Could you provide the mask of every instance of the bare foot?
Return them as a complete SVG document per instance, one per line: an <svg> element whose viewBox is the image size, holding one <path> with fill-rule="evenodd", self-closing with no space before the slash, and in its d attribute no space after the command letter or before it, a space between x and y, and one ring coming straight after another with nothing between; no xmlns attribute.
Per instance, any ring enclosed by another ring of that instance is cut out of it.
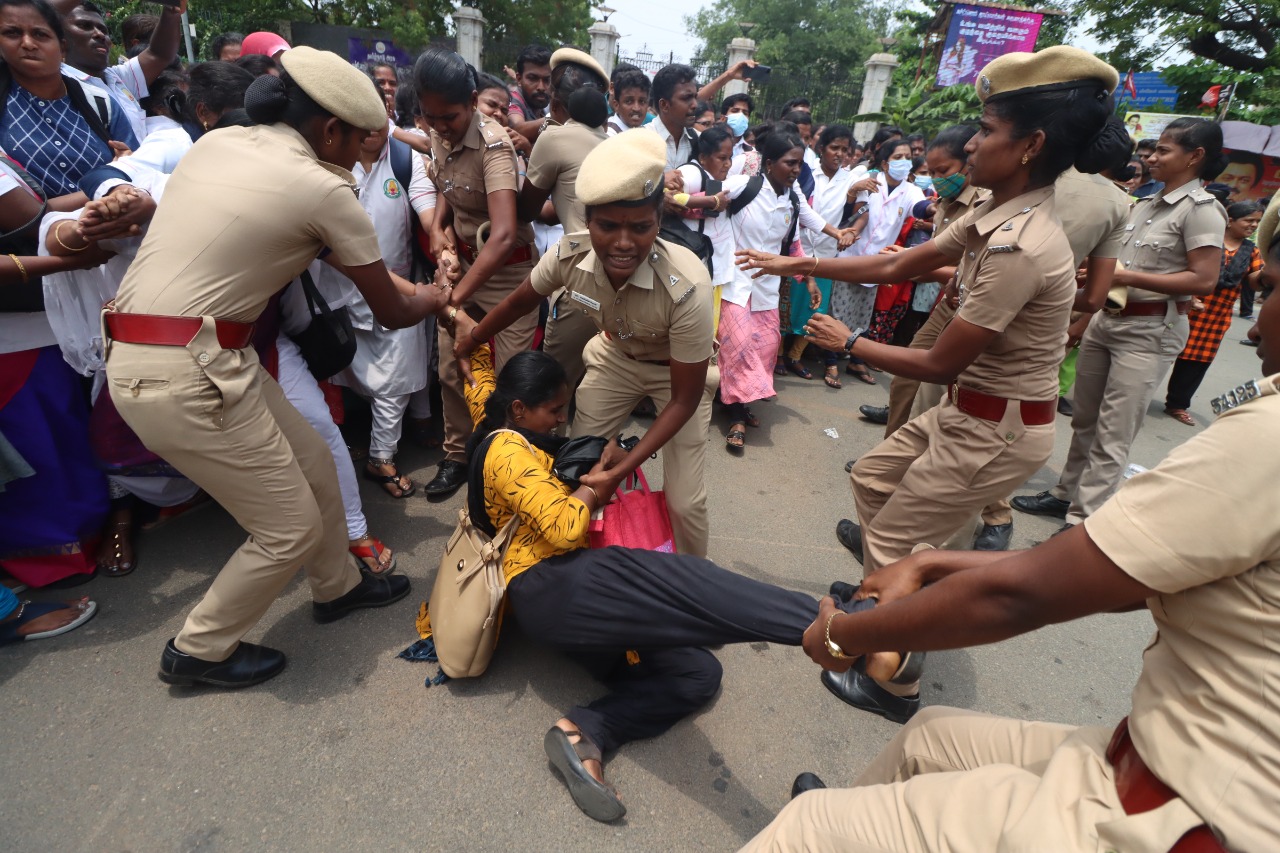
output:
<svg viewBox="0 0 1280 853"><path fill-rule="evenodd" d="M90 607L90 599L86 596L79 599L67 601L63 608L29 620L17 628L18 635L24 637L34 634L56 630L70 624L80 617ZM19 618L19 611L15 610L13 614L0 621L0 624L15 621Z"/></svg>

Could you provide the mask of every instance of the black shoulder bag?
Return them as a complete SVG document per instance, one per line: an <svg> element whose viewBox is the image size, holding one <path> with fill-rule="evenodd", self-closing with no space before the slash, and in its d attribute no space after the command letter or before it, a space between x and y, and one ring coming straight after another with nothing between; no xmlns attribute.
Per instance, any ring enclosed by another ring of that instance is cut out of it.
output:
<svg viewBox="0 0 1280 853"><path fill-rule="evenodd" d="M309 272L304 270L301 276L301 284L312 319L305 330L290 336L298 346L313 376L319 380L328 379L351 364L356 353L357 345L351 320L345 309L331 309L316 286Z"/></svg>

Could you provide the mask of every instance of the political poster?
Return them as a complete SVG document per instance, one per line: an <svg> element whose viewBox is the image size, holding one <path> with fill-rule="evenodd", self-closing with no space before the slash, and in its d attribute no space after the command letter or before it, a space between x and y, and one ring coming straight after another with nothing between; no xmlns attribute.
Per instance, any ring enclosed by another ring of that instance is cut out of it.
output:
<svg viewBox="0 0 1280 853"><path fill-rule="evenodd" d="M1129 111L1126 115L1125 126L1133 140L1138 141L1145 139L1158 139L1165 127L1175 119L1187 117L1196 118L1203 118L1203 116L1186 116L1177 114Z"/></svg>
<svg viewBox="0 0 1280 853"><path fill-rule="evenodd" d="M1180 92L1177 87L1166 82L1160 72L1131 72L1122 78L1120 89L1116 94L1117 101L1127 106L1130 110L1142 110L1160 105L1166 108L1174 108Z"/></svg>
<svg viewBox="0 0 1280 853"><path fill-rule="evenodd" d="M936 81L938 87L974 83L978 72L989 62L1004 53L1034 50L1043 17L1040 13L971 5L955 5L939 65Z"/></svg>
<svg viewBox="0 0 1280 853"><path fill-rule="evenodd" d="M1242 150L1223 149L1229 158L1226 168L1213 180L1228 186L1231 191L1229 202L1252 200L1257 201L1274 196L1280 189L1280 158L1273 157Z"/></svg>

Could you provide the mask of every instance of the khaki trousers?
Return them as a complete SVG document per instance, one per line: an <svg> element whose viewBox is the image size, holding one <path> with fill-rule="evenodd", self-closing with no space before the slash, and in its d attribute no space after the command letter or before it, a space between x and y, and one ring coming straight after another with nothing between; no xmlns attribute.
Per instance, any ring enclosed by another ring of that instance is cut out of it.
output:
<svg viewBox="0 0 1280 853"><path fill-rule="evenodd" d="M1082 339L1076 366L1072 442L1060 480L1051 493L1057 498L1072 502L1066 520L1069 524L1079 524L1100 508L1121 484L1132 445L1140 429L1151 399L1188 340L1189 326L1186 316L1177 314L1172 302L1165 317L1121 317L1099 312L1090 323Z"/></svg>
<svg viewBox="0 0 1280 853"><path fill-rule="evenodd" d="M451 331L441 326L438 330L439 359L438 374L441 384L445 433L443 447L447 460L465 463L465 443L475 428L463 394L462 379L453 355L454 339ZM465 307L477 308L486 313L491 311L515 290L532 269L532 261L503 267L472 294ZM494 368L497 373L510 357L517 353L531 348L538 323L537 311L520 318L494 337ZM464 264L464 274L470 265Z"/></svg>
<svg viewBox="0 0 1280 853"><path fill-rule="evenodd" d="M890 385L889 416L885 433L886 439L909 421L937 406L946 394L946 387L902 377L894 377ZM944 299L936 305L929 318L913 338L910 345L910 349L931 349L956 312ZM983 507L981 517L984 524L996 526L1012 522L1011 506L1004 497ZM969 526L965 524L954 546L968 549L973 538L969 535Z"/></svg>
<svg viewBox="0 0 1280 853"><path fill-rule="evenodd" d="M106 367L112 399L124 420L148 447L209 493L249 534L249 538L229 559L174 641L179 650L205 660L224 661L262 616L300 567L305 567L315 602L336 600L359 584L360 575L349 559L347 526L333 456L322 438L286 399L278 383L260 366L253 349L225 350L218 345L211 318L205 318L205 325L186 348L111 343Z"/></svg>
<svg viewBox="0 0 1280 853"><path fill-rule="evenodd" d="M864 576L908 555L917 544L926 543L938 548L985 504L1007 495L1043 465L1053 450L1054 424L1024 426L1018 406L1008 406L1004 419L998 423L975 418L960 411L947 399L941 404L908 423L855 463L850 476L858 519L863 531Z"/></svg>
<svg viewBox="0 0 1280 853"><path fill-rule="evenodd" d="M599 332L593 320L569 297L567 289L560 289L552 298L543 340L543 351L555 358L565 369L569 387L572 391L580 384L585 374L583 352L587 343Z"/></svg>
<svg viewBox="0 0 1280 853"><path fill-rule="evenodd" d="M586 372L576 396L577 410L572 429L572 436L595 435L614 439L641 398L650 396L660 415L671 400L670 370L668 366L628 359L602 335L598 334L588 342L583 354ZM709 365L703 396L694 414L663 448L663 488L670 513L676 548L682 554L706 558L709 546L709 526L704 472L713 398L719 379L718 368Z"/></svg>
<svg viewBox="0 0 1280 853"><path fill-rule="evenodd" d="M744 853L888 853L993 853L997 851L1091 853L1111 849L1140 853L1166 853L1183 833L1201 822L1182 801L1176 799L1154 811L1130 817L1123 812L1105 751L1112 731L1104 727L1081 728L1000 718L952 708L933 707L920 710L850 788L809 791L790 802L766 828L743 848Z"/></svg>

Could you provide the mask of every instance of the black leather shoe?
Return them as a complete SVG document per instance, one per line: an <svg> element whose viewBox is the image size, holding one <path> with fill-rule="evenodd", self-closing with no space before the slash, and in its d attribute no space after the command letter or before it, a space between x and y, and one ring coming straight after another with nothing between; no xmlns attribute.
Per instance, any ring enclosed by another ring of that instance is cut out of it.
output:
<svg viewBox="0 0 1280 853"><path fill-rule="evenodd" d="M853 459L848 461L844 467L845 472L851 474L852 469L858 460L857 459Z"/></svg>
<svg viewBox="0 0 1280 853"><path fill-rule="evenodd" d="M437 475L423 487L425 494L429 496L447 496L457 491L467 481L467 466L463 463L445 459L439 463Z"/></svg>
<svg viewBox="0 0 1280 853"><path fill-rule="evenodd" d="M1073 403L1067 398L1063 397L1059 397L1056 408L1058 413L1069 417L1073 415Z"/></svg>
<svg viewBox="0 0 1280 853"><path fill-rule="evenodd" d="M824 671L821 675L822 684L841 700L852 706L881 716L899 724L906 723L920 708L919 696L898 697L881 688L875 681L854 667L843 673Z"/></svg>
<svg viewBox="0 0 1280 853"><path fill-rule="evenodd" d="M1013 508L1025 513L1037 515L1042 515L1060 518L1065 518L1070 506L1070 502L1058 499L1048 491L1044 491L1033 496L1016 496L1011 499L1011 504Z"/></svg>
<svg viewBox="0 0 1280 853"><path fill-rule="evenodd" d="M982 530L976 538L973 547L974 551L1007 551L1010 543L1013 526L1012 522L1000 525L992 525L984 524Z"/></svg>
<svg viewBox="0 0 1280 853"><path fill-rule="evenodd" d="M859 407L859 411L864 419L874 424L885 425L888 423L889 411L889 406L879 407L864 404Z"/></svg>
<svg viewBox="0 0 1280 853"><path fill-rule="evenodd" d="M863 551L862 531L859 525L847 519L843 519L838 522L836 529L837 540L852 553L860 564L864 562Z"/></svg>
<svg viewBox="0 0 1280 853"><path fill-rule="evenodd" d="M791 799L794 799L801 794L813 790L824 789L828 787L821 778L811 772L803 772L797 776L793 783L791 791Z"/></svg>
<svg viewBox="0 0 1280 853"><path fill-rule="evenodd" d="M350 591L336 600L323 603L313 601L313 614L315 621L323 624L335 621L358 609L382 607L395 602L406 596L410 590L410 583L407 577L400 575L376 576L362 575L360 583Z"/></svg>
<svg viewBox="0 0 1280 853"><path fill-rule="evenodd" d="M201 684L227 688L247 687L266 681L280 673L285 668L286 660L284 653L271 648L242 641L234 652L224 661L212 662L183 653L176 648L171 638L165 646L158 675L164 683L180 686L189 686Z"/></svg>

